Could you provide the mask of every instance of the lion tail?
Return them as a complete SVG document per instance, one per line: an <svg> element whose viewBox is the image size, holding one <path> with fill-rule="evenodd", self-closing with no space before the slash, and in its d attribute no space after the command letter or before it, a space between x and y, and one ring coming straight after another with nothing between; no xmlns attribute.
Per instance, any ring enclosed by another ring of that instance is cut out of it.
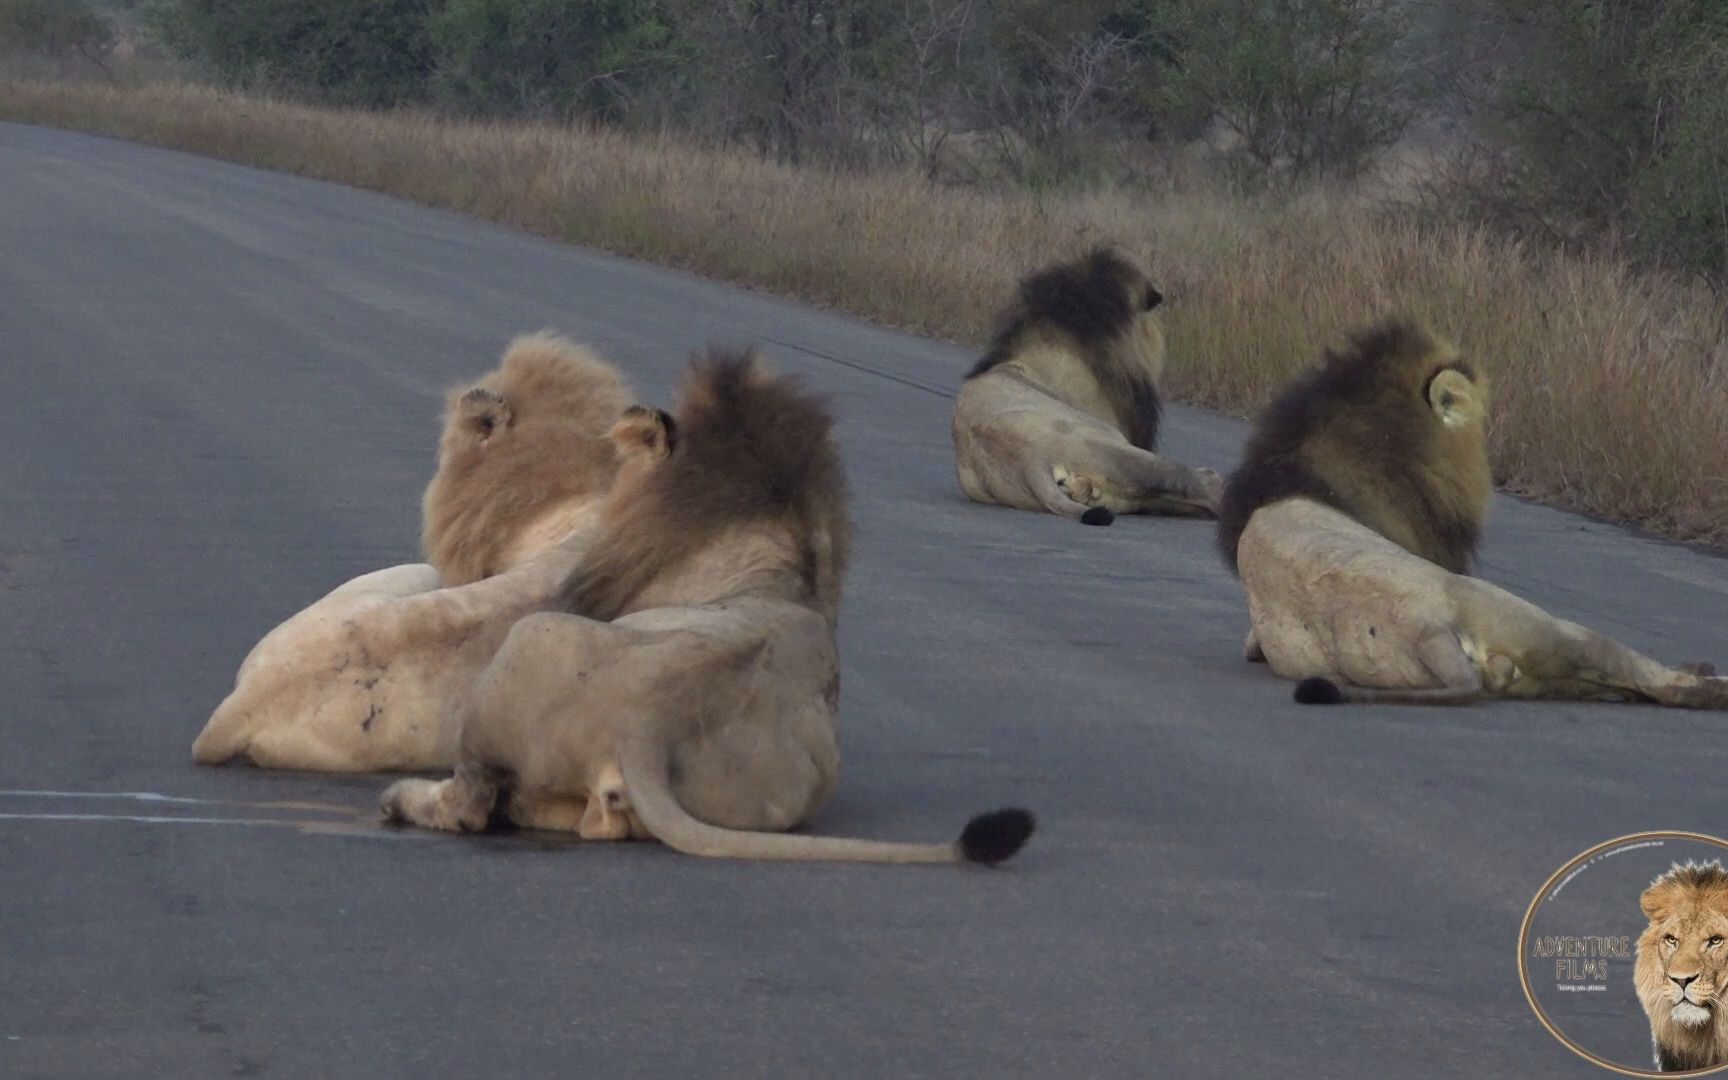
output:
<svg viewBox="0 0 1728 1080"><path fill-rule="evenodd" d="M1491 696L1479 687L1460 687L1417 689L1377 689L1342 685L1324 677L1311 677L1301 680L1295 687L1293 697L1296 702L1309 705L1368 704L1457 705L1482 701Z"/></svg>
<svg viewBox="0 0 1728 1080"><path fill-rule="evenodd" d="M975 815L955 842L924 844L875 841L849 838L808 836L730 829L707 824L689 816L670 789L665 749L648 739L634 739L626 746L619 762L632 809L657 839L682 853L709 857L768 860L898 863L972 863L995 866L1019 851L1035 829L1034 815L1023 809L1003 809Z"/></svg>

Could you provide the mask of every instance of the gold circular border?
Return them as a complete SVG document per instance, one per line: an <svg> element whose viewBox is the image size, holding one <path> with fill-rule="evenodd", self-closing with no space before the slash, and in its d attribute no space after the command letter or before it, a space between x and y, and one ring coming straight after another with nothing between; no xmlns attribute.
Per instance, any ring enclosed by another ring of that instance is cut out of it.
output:
<svg viewBox="0 0 1728 1080"><path fill-rule="evenodd" d="M1716 1074L1728 1068L1726 1064L1704 1069L1679 1072L1659 1072L1633 1069L1606 1060L1580 1047L1559 1031L1541 1007L1532 993L1526 962L1526 945L1531 924L1543 899L1554 885L1571 870L1595 855L1626 844L1650 839L1695 841L1714 845L1728 852L1728 841L1701 833L1681 831L1653 831L1631 834L1598 844L1570 860L1546 880L1531 902L1521 924L1517 942L1517 963L1521 986L1527 1001L1540 1022L1563 1046L1595 1065L1625 1076L1663 1080L1669 1077L1696 1077Z"/></svg>

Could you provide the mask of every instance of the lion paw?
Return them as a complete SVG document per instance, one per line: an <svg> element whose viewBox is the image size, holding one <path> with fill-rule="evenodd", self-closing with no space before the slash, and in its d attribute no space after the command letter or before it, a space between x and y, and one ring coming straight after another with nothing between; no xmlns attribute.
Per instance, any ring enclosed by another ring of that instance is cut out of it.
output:
<svg viewBox="0 0 1728 1080"><path fill-rule="evenodd" d="M1063 473L1058 473L1055 478L1058 487L1072 500L1086 506L1095 506L1101 498L1101 487L1088 477Z"/></svg>
<svg viewBox="0 0 1728 1080"><path fill-rule="evenodd" d="M1206 499L1215 505L1221 500L1225 479L1220 473L1213 469L1201 467L1194 470L1196 482L1196 494Z"/></svg>
<svg viewBox="0 0 1728 1080"><path fill-rule="evenodd" d="M422 779L404 779L391 784L380 797L380 812L386 823L409 824L446 831L469 833L485 831L491 802L481 800L462 790L456 780L433 781Z"/></svg>

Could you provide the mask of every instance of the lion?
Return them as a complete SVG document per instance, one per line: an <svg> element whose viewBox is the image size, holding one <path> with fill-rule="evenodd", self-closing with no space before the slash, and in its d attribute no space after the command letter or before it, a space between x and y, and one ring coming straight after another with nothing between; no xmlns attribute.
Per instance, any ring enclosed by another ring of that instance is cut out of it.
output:
<svg viewBox="0 0 1728 1080"><path fill-rule="evenodd" d="M1243 583L1250 612L1247 658L1267 661L1281 677L1298 680L1296 700L1310 704L1350 702L1453 704L1492 698L1607 699L1706 709L1728 709L1728 682L1707 665L1669 667L1465 573L1477 545L1493 486L1484 447L1488 384L1452 347L1408 320L1393 320L1355 336L1347 349L1326 352L1322 366L1292 383L1261 415L1240 466L1226 485L1218 527L1222 554Z"/></svg>
<svg viewBox="0 0 1728 1080"><path fill-rule="evenodd" d="M1004 313L992 344L968 375L958 395L952 422L958 480L964 493L974 501L1074 517L1089 525L1109 525L1117 512L1214 517L1223 480L1214 470L1184 466L1155 453L1161 409L1158 386L1164 364L1165 342L1154 310L1163 299L1140 266L1118 250L1103 246L1078 259L1044 269L1021 282L1015 303Z"/></svg>
<svg viewBox="0 0 1728 1080"><path fill-rule="evenodd" d="M1689 861L1658 877L1640 897L1640 907L1650 922L1637 941L1634 977L1636 992L1649 1019L1656 1067L1660 1073L1714 1068L1728 1063L1728 1010L1723 994L1728 985L1728 874L1717 861L1697 865Z"/></svg>
<svg viewBox="0 0 1728 1080"><path fill-rule="evenodd" d="M456 762L460 712L469 689L517 618L549 606L584 550L618 463L608 431L629 403L629 393L618 373L586 350L548 332L520 336L509 345L497 370L449 396L436 473L424 495L424 546L429 562L391 567L349 581L268 633L242 662L233 692L219 705L192 746L195 762L218 765L239 757L262 767L343 772L447 769Z"/></svg>
<svg viewBox="0 0 1728 1080"><path fill-rule="evenodd" d="M712 350L689 368L672 422L652 410L635 410L612 429L623 463L604 504L598 534L563 588L561 610L529 615L513 625L467 702L455 775L444 780L398 780L380 798L386 821L476 833L495 823L574 832L584 839L656 838L682 853L733 858L899 862L999 862L1019 850L1035 824L1024 810L1004 810L975 817L955 844L913 844L784 834L820 807L836 783L839 664L835 633L850 540L845 479L826 408L791 378L774 375L754 351Z"/></svg>

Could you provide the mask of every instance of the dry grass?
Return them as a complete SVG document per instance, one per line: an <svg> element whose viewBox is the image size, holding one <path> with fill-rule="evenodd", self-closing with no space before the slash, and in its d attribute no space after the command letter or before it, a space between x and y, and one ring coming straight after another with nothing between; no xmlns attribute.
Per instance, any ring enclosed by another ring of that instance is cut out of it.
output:
<svg viewBox="0 0 1728 1080"><path fill-rule="evenodd" d="M1498 477L1508 488L1568 507L1639 524L1671 536L1728 544L1728 307L1704 288L1635 274L1610 258L1534 253L1467 228L1425 227L1375 213L1355 199L1316 197L1273 209L1214 194L1107 193L1050 198L930 187L915 176L837 175L778 166L741 153L696 148L673 140L535 125L466 123L419 114L326 111L187 86L108 87L0 78L0 118L100 132L387 192L550 235L812 300L880 320L963 341L981 341L994 311L1026 268L1106 237L1146 253L1170 299L1171 391L1182 399L1238 412L1250 410L1339 333L1387 311L1410 311L1454 338L1495 380L1493 452Z"/></svg>

